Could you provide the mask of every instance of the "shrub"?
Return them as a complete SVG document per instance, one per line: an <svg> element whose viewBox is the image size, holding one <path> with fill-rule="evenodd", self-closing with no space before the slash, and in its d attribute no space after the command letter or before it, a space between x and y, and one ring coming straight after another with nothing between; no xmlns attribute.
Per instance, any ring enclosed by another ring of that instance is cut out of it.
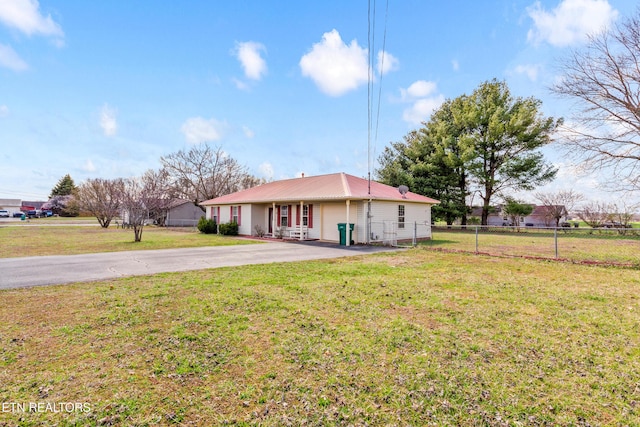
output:
<svg viewBox="0 0 640 427"><path fill-rule="evenodd" d="M258 237L263 237L265 236L265 232L263 228L258 224L256 224L254 228L255 232L255 235Z"/></svg>
<svg viewBox="0 0 640 427"><path fill-rule="evenodd" d="M198 222L197 227L200 232L206 234L215 234L217 230L217 225L215 220L213 219L206 219L205 217L201 217L199 221Z"/></svg>
<svg viewBox="0 0 640 427"><path fill-rule="evenodd" d="M224 235L238 235L238 225L235 221L230 223L222 224L219 225L219 234Z"/></svg>

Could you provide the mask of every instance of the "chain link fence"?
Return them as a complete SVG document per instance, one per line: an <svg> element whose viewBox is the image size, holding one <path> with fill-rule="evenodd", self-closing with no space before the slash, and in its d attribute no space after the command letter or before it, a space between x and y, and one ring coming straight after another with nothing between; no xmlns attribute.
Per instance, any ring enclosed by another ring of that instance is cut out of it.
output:
<svg viewBox="0 0 640 427"><path fill-rule="evenodd" d="M166 222L166 226L169 227L197 227L197 226L199 219L171 219Z"/></svg>
<svg viewBox="0 0 640 427"><path fill-rule="evenodd" d="M574 262L640 267L640 228L605 228L567 227L553 228L479 226L480 225L456 226L431 226L431 240L420 239L419 236L425 234L427 225L416 222L413 226L415 231L411 239L397 239L395 246L417 246L435 249L487 254L498 256L523 257L566 260Z"/></svg>

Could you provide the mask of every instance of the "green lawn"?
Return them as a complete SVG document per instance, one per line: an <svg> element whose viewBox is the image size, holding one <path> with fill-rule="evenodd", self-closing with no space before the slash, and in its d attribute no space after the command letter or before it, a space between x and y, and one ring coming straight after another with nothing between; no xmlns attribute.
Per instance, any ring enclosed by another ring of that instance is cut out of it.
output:
<svg viewBox="0 0 640 427"><path fill-rule="evenodd" d="M2 412L0 424L29 426L52 425L287 425L580 426L640 425L640 272L636 270L448 253L414 249L403 252L314 262L261 265L131 278L93 283L0 291L0 402L85 402L90 410L70 414Z"/></svg>
<svg viewBox="0 0 640 427"><path fill-rule="evenodd" d="M150 226L144 228L141 242L134 242L133 229L120 229L112 227L105 229L98 226L44 226L35 227L31 226L14 226L0 227L0 257L11 257L53 255L64 255L85 253L159 249L246 244L255 243L255 241L224 236L202 234L193 228L161 228Z"/></svg>

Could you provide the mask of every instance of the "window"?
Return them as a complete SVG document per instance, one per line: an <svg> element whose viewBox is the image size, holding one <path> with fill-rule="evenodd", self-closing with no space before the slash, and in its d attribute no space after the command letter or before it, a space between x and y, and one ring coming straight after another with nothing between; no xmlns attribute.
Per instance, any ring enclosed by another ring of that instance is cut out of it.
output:
<svg viewBox="0 0 640 427"><path fill-rule="evenodd" d="M231 206L230 213L230 220L232 223L234 222L239 225L241 225L241 206Z"/></svg>
<svg viewBox="0 0 640 427"><path fill-rule="evenodd" d="M399 205L398 208L398 228L404 228L405 218L405 206L403 205Z"/></svg>
<svg viewBox="0 0 640 427"><path fill-rule="evenodd" d="M288 205L284 205L280 207L280 222L281 226L285 227L289 225L288 216Z"/></svg>
<svg viewBox="0 0 640 427"><path fill-rule="evenodd" d="M212 215L212 219L218 224L220 223L219 218L219 207L212 207L211 209Z"/></svg>
<svg viewBox="0 0 640 427"><path fill-rule="evenodd" d="M295 225L298 226L305 226L309 228L313 228L313 204L307 205L302 205L302 207L298 206L295 211L296 212ZM291 204L290 207L289 212L294 213L291 209Z"/></svg>

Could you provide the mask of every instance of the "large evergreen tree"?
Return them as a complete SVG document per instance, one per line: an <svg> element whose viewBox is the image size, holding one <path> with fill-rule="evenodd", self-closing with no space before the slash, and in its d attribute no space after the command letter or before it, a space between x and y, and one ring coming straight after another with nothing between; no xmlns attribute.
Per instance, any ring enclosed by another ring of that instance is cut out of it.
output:
<svg viewBox="0 0 640 427"><path fill-rule="evenodd" d="M543 117L539 110L542 102L534 98L513 98L505 82L492 81L481 84L463 103L462 118L465 129L465 140L473 146L474 154L472 161L468 163L468 169L483 201L481 224L486 225L492 197L508 190L532 190L537 186L553 180L557 170L545 161L542 153L536 150L552 142L551 136L562 121L549 117Z"/></svg>
<svg viewBox="0 0 640 427"><path fill-rule="evenodd" d="M64 175L53 188L49 197L52 198L56 196L67 196L75 194L76 190L75 184L73 180L69 174Z"/></svg>
<svg viewBox="0 0 640 427"><path fill-rule="evenodd" d="M465 225L467 210L465 200L468 193L468 175L465 168L465 159L469 148L459 141L462 128L452 119L452 108L459 100L446 101L432 116L431 120L421 129L412 131L404 137L404 142L397 142L386 148L379 160L381 166L377 171L377 177L383 183L394 186L405 185L409 186L411 191L437 199L442 203L433 207L432 213L435 220L441 220L451 224L460 217Z"/></svg>
<svg viewBox="0 0 640 427"><path fill-rule="evenodd" d="M378 179L389 185L408 185L412 191L438 199L443 203L433 210L435 219L444 220L449 224L459 217L466 224L466 198L474 189L483 200L482 224L486 224L492 197L508 190L529 190L554 178L556 170L544 160L542 154L536 150L551 141L551 136L559 124L559 120L543 117L539 111L540 101L533 98L512 98L506 83L494 80L481 84L470 96L464 95L444 103L419 130L412 131L404 138L404 142L397 142L386 148L379 160L381 166L377 171Z"/></svg>

